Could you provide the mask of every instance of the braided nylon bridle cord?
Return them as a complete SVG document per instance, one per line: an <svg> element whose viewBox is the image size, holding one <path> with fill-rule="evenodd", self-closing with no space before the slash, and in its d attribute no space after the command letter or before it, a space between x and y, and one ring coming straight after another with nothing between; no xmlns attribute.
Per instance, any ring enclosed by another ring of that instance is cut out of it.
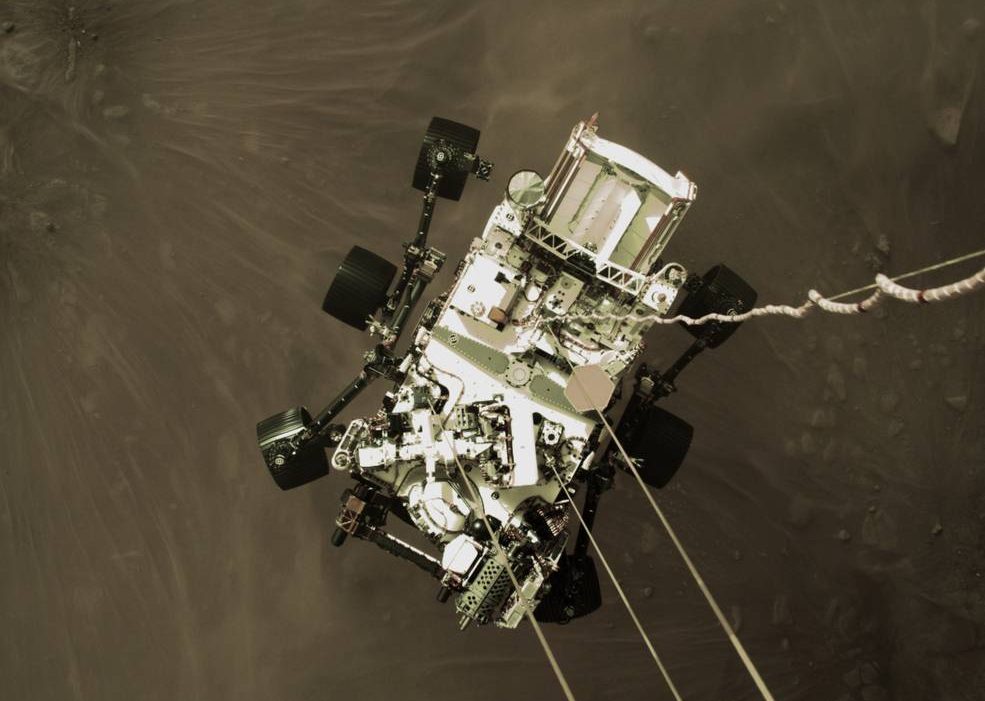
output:
<svg viewBox="0 0 985 701"><path fill-rule="evenodd" d="M561 687L567 701L575 701L574 695L559 665L551 647L534 615L529 601L525 598L520 584L492 526L483 508L480 515L496 551L511 581L525 615L531 624L536 636ZM433 415L439 417L443 437L450 450L456 464L462 482L466 484L474 504L482 506L482 500L471 481L467 476L454 445L453 441L449 440L449 433L445 427L445 420L441 419L429 396L428 401Z"/></svg>
<svg viewBox="0 0 985 701"><path fill-rule="evenodd" d="M692 561L668 520L643 481L635 465L625 450L600 408L593 403L593 408L613 442L617 447L628 469L634 476L638 484L680 555L689 571L728 637L740 659L763 697L767 701L775 700L751 659ZM580 388L584 397L590 396L581 384L577 374L572 374L571 378ZM549 325L547 328L559 349L564 347Z"/></svg>
<svg viewBox="0 0 985 701"><path fill-rule="evenodd" d="M891 278L881 274L877 275L873 284L826 298L813 288L808 293L808 300L798 307L787 305L765 305L740 314L724 314L714 313L695 318L679 315L672 317L661 317L657 315L638 316L611 314L567 314L549 319L551 321L566 320L600 321L630 319L637 321L648 321L662 325L681 323L691 326L705 324L713 321L739 323L755 317L766 316L786 316L799 319L804 317L816 307L831 313L846 314L861 314L875 307L887 296L909 303L927 303L943 301L968 294L985 287L985 267L970 277L954 283L934 288L919 290L900 286L897 281L930 271L942 269L974 258L985 256L985 249ZM867 290L876 290L873 294L858 303L841 303L834 301ZM549 320L541 316L536 322L537 326Z"/></svg>
<svg viewBox="0 0 985 701"><path fill-rule="evenodd" d="M985 287L985 267L971 276L954 283L934 288L918 290L899 285L898 281L923 273L941 269L985 255L985 249L891 278L881 274L876 276L874 284L845 292L826 298L814 289L808 292L808 301L797 307L786 305L765 305L741 314L708 314L698 318L679 316L667 318L656 316L632 317L636 320L645 320L660 324L683 323L687 325L700 325L714 321L738 323L759 316L781 315L799 319L805 317L815 306L830 313L849 314L862 314L875 307L887 296L911 303L929 303L942 301L967 294ZM773 701L773 697L747 652L677 536L674 530L647 487L633 462L599 407L593 404L593 408L651 506L663 526L765 701ZM603 563L674 695L680 697L624 594L590 530L586 528L587 535ZM627 319L629 315L567 314L550 320L559 321L568 319L589 320ZM875 290L870 296L856 303L841 303L834 301L867 290ZM559 350L564 347L543 316L532 320L534 326L544 326L553 338ZM588 396L577 375L572 374L572 381ZM573 370L574 366L564 353L559 353ZM575 508L576 513L584 528L585 522Z"/></svg>

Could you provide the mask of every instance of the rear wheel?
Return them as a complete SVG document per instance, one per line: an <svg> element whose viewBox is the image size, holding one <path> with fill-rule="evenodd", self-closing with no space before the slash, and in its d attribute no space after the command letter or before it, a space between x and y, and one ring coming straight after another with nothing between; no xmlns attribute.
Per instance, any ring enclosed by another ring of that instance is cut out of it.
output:
<svg viewBox="0 0 985 701"><path fill-rule="evenodd" d="M310 442L296 451L292 440L311 423L311 416L304 407L296 407L264 419L257 426L257 435L260 448L269 471L275 482L283 491L301 486L328 474L329 469L327 457L323 448L315 442Z"/></svg>
<svg viewBox="0 0 985 701"><path fill-rule="evenodd" d="M594 560L589 555L573 556L565 554L559 562L559 569L549 580L551 588L538 605L534 613L537 621L563 624L596 611L602 604L600 584Z"/></svg>
<svg viewBox="0 0 985 701"><path fill-rule="evenodd" d="M412 183L414 188L423 191L427 190L432 169L431 154L432 147L442 141L460 154L475 154L480 136L480 131L469 126L439 117L433 117L426 132L415 169ZM437 192L438 196L455 201L460 200L470 169L470 164L460 159L444 167Z"/></svg>
<svg viewBox="0 0 985 701"><path fill-rule="evenodd" d="M386 300L388 290L397 270L396 266L372 252L359 246L354 246L342 262L324 299L322 309L339 320L360 330L365 330L369 318L378 311Z"/></svg>
<svg viewBox="0 0 985 701"><path fill-rule="evenodd" d="M693 427L681 418L656 406L650 406L645 409L644 414L627 433L624 440L624 446L629 456L633 458L642 480L649 485L661 489L670 482L685 459L693 437Z"/></svg>
<svg viewBox="0 0 985 701"><path fill-rule="evenodd" d="M702 278L698 289L689 293L676 313L696 319L711 313L726 314L739 314L752 310L757 299L757 292L738 275L722 263L710 269ZM730 322L713 322L700 325L684 325L689 332L696 337L705 339L709 347L714 348L720 345L731 336L741 324Z"/></svg>

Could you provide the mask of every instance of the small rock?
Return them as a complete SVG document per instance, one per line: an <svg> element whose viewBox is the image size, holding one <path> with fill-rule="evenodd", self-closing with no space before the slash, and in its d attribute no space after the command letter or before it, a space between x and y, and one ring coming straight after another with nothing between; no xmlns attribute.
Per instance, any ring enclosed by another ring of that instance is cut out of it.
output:
<svg viewBox="0 0 985 701"><path fill-rule="evenodd" d="M833 398L839 401L844 401L847 396L846 384L844 376L839 366L832 363L829 367L826 380L827 388L825 394L827 398Z"/></svg>
<svg viewBox="0 0 985 701"><path fill-rule="evenodd" d="M783 594L779 594L774 599L771 620L772 625L776 626L785 625L793 624L793 618L790 611L788 597Z"/></svg>
<svg viewBox="0 0 985 701"><path fill-rule="evenodd" d="M887 414L892 412L899 405L900 399L899 395L891 391L889 391L882 395L880 399L880 408Z"/></svg>
<svg viewBox="0 0 985 701"><path fill-rule="evenodd" d="M814 518L814 510L813 505L810 500L800 495L794 495L788 504L788 511L787 520L790 525L798 529L804 529L808 527Z"/></svg>
<svg viewBox="0 0 985 701"><path fill-rule="evenodd" d="M837 538L844 543L846 543L850 541L852 537L851 533L845 529L841 529L837 534Z"/></svg>
<svg viewBox="0 0 985 701"><path fill-rule="evenodd" d="M737 605L731 605L731 618L730 622L734 633L739 633L742 623L742 614L741 607Z"/></svg>
<svg viewBox="0 0 985 701"><path fill-rule="evenodd" d="M946 397L945 400L946 404L956 411L963 412L967 407L968 403L968 399L967 395L954 395L956 396Z"/></svg>
<svg viewBox="0 0 985 701"><path fill-rule="evenodd" d="M939 521L934 524L931 530L931 534L935 536L939 536L944 530L943 525Z"/></svg>
<svg viewBox="0 0 985 701"><path fill-rule="evenodd" d="M788 638L784 637L781 641L780 646L782 651L789 651L790 647L791 647L790 642Z"/></svg>
<svg viewBox="0 0 985 701"><path fill-rule="evenodd" d="M861 697L863 701L885 701L889 698L888 693L883 687L877 686L865 686L861 692Z"/></svg>
<svg viewBox="0 0 985 701"><path fill-rule="evenodd" d="M928 116L928 125L931 131L942 145L952 147L957 144L963 115L963 111L960 107L952 106L945 106L931 112Z"/></svg>
<svg viewBox="0 0 985 701"><path fill-rule="evenodd" d="M862 685L860 671L858 667L857 666L842 676L842 680L845 684L845 685L851 689L857 689Z"/></svg>
<svg viewBox="0 0 985 701"><path fill-rule="evenodd" d="M10 34L14 32L17 26L11 21L5 21L0 24L0 29L6 34Z"/></svg>
<svg viewBox="0 0 985 701"><path fill-rule="evenodd" d="M130 108L125 105L115 105L105 108L103 111L103 117L110 119L115 119L124 117L129 114Z"/></svg>
<svg viewBox="0 0 985 701"><path fill-rule="evenodd" d="M867 361L865 357L861 356L857 356L853 359L852 370L855 377L861 379L867 374Z"/></svg>
<svg viewBox="0 0 985 701"><path fill-rule="evenodd" d="M890 423L887 429L887 435L890 437L895 437L901 433L905 425L902 419L894 418Z"/></svg>
<svg viewBox="0 0 985 701"><path fill-rule="evenodd" d="M867 662L859 666L859 674L862 683L866 685L873 685L878 683L879 679L879 668L875 663Z"/></svg>
<svg viewBox="0 0 985 701"><path fill-rule="evenodd" d="M889 239L887 235L883 233L879 235L878 239L875 246L878 251L884 255L888 256L891 251L891 247Z"/></svg>
<svg viewBox="0 0 985 701"><path fill-rule="evenodd" d="M962 24L962 32L964 33L965 37L970 39L976 37L979 33L981 29L981 21L976 18L967 18Z"/></svg>
<svg viewBox="0 0 985 701"><path fill-rule="evenodd" d="M877 508L875 505L870 505L868 508L868 513L873 514L876 512Z"/></svg>
<svg viewBox="0 0 985 701"><path fill-rule="evenodd" d="M57 230L57 226L54 222L50 220L46 223L45 228L49 233L53 233Z"/></svg>
<svg viewBox="0 0 985 701"><path fill-rule="evenodd" d="M654 592L654 588L650 586L645 586L642 591L644 598L651 598Z"/></svg>
<svg viewBox="0 0 985 701"><path fill-rule="evenodd" d="M908 366L911 370L915 371L920 370L923 366L923 361L920 359L915 359L910 362Z"/></svg>
<svg viewBox="0 0 985 701"><path fill-rule="evenodd" d="M801 436L800 443L800 449L804 455L811 455L817 452L817 444L813 435L809 432L805 431Z"/></svg>
<svg viewBox="0 0 985 701"><path fill-rule="evenodd" d="M835 438L830 438L822 450L822 459L825 463L829 463L833 462L837 455L839 444Z"/></svg>
<svg viewBox="0 0 985 701"><path fill-rule="evenodd" d="M813 413L809 421L810 426L813 428L828 428L834 426L834 417L832 412L823 407L818 407Z"/></svg>

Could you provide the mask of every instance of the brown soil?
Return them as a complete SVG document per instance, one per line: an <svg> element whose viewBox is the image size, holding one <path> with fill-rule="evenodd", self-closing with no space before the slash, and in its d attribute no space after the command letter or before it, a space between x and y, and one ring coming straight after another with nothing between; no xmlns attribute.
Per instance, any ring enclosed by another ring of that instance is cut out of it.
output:
<svg viewBox="0 0 985 701"><path fill-rule="evenodd" d="M435 582L367 544L327 545L343 480L336 476L281 494L266 475L253 436L255 421L298 402L317 408L355 372L367 339L321 314L320 299L345 251L358 242L396 260L418 217L418 194L408 186L423 128L435 113L480 127L482 154L498 163L492 184L471 183L459 204L439 203L432 241L455 261L478 232L512 171L549 168L574 122L600 110L603 134L695 179L701 192L669 255L697 271L724 260L755 284L763 302L798 302L810 286L832 293L867 283L877 269L899 273L983 246L985 166L982 6L973 0L609 2L575 3L342 2L11 0L1 5L0 100L0 587L0 697L28 699L559 699L559 690L531 631L457 630L452 610L434 602ZM658 496L778 700L979 699L985 686L985 294L930 308L893 305L867 318L772 319L746 325L726 346L695 362L666 406L695 424L695 444L680 478ZM640 494L624 479L601 507L598 536L685 698L756 699L755 690ZM578 699L671 698L610 585L600 613L547 633ZM686 333L668 328L653 333L651 361L666 360L687 343ZM379 386L359 400L350 417L374 409ZM975 268L967 265L922 282L946 282Z"/></svg>

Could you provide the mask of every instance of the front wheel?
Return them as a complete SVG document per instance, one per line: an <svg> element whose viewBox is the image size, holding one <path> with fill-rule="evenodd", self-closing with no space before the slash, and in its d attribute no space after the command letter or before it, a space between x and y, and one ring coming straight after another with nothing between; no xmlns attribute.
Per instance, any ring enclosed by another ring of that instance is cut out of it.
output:
<svg viewBox="0 0 985 701"><path fill-rule="evenodd" d="M260 448L269 471L276 484L283 490L296 488L328 474L329 469L327 457L323 448L315 441L311 441L297 449L293 441L311 422L311 416L304 407L295 407L265 419L257 424L257 435Z"/></svg>
<svg viewBox="0 0 985 701"><path fill-rule="evenodd" d="M715 266L703 275L696 290L689 292L677 310L677 314L694 318L699 318L708 314L715 313L728 315L749 312L754 306L757 299L757 292L736 273L722 263ZM710 348L718 347L734 333L741 324L733 322L712 322L700 325L684 325L688 332L698 338L704 338Z"/></svg>
<svg viewBox="0 0 985 701"><path fill-rule="evenodd" d="M586 616L601 607L602 601L600 584L594 559L587 555L575 556L565 554L560 558L558 571L551 576L548 582L550 589L540 602L534 612L535 617L539 622L565 624L576 618Z"/></svg>

